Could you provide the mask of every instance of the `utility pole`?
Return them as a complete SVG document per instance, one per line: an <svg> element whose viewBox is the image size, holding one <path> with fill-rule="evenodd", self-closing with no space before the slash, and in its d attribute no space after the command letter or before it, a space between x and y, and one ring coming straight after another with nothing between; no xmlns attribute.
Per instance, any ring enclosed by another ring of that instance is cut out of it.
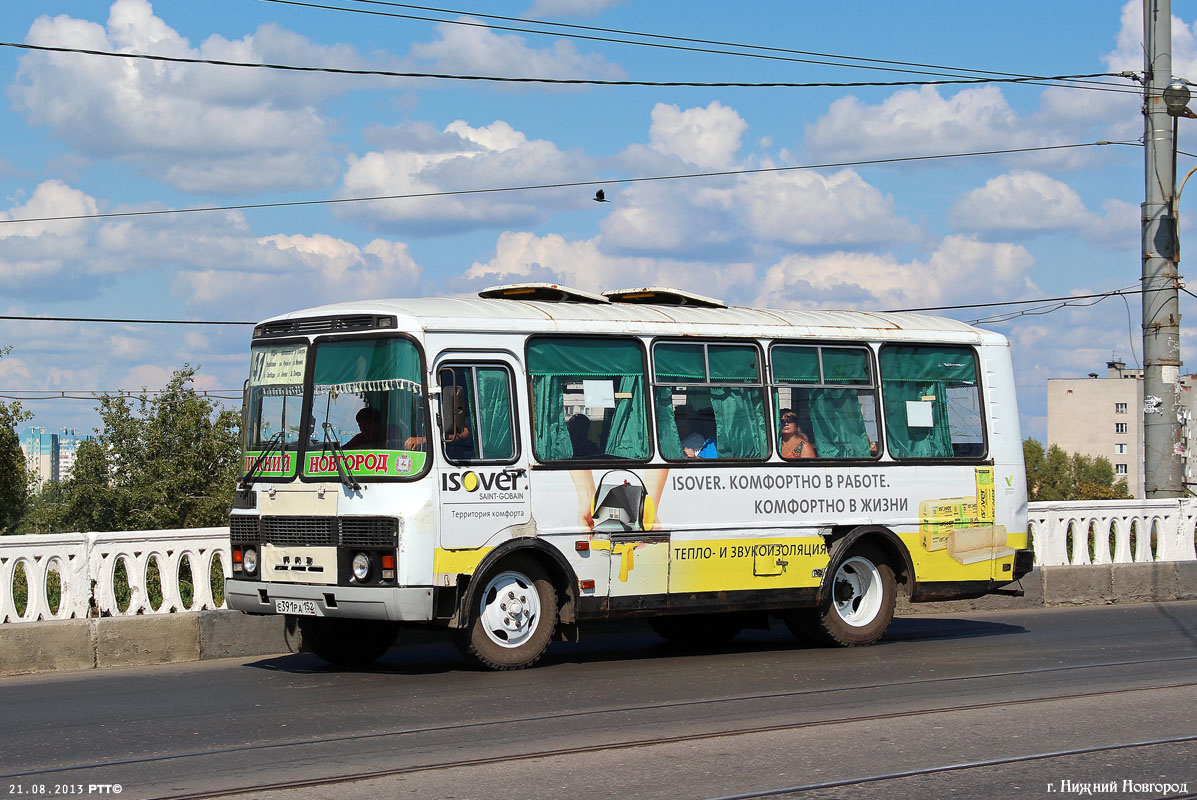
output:
<svg viewBox="0 0 1197 800"><path fill-rule="evenodd" d="M1149 499L1183 497L1181 404L1178 278L1176 227L1171 208L1175 191L1175 162L1172 120L1163 99L1163 92L1172 80L1170 0L1144 0L1145 82L1145 160L1146 194L1142 209L1142 311L1144 370L1144 405L1143 412L1145 497Z"/></svg>

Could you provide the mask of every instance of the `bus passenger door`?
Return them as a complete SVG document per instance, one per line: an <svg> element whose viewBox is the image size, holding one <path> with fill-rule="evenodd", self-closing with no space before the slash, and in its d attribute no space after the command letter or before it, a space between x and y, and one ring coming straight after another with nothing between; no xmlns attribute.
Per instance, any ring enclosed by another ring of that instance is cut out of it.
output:
<svg viewBox="0 0 1197 800"><path fill-rule="evenodd" d="M431 434L440 473L440 547L447 549L481 548L501 532L530 522L531 514L527 453L521 445L519 403L514 376L523 372L515 358L507 353L445 352L433 368L440 396L432 405L434 416Z"/></svg>

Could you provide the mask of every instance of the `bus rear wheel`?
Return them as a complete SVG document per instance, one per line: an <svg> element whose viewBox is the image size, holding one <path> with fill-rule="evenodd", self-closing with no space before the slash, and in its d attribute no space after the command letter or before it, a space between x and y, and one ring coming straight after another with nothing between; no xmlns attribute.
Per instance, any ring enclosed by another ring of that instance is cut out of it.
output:
<svg viewBox="0 0 1197 800"><path fill-rule="evenodd" d="M892 620L896 599L896 583L893 569L881 553L872 546L855 547L838 565L819 608L797 610L786 615L784 621L796 637L822 644L848 647L871 645L880 639Z"/></svg>
<svg viewBox="0 0 1197 800"><path fill-rule="evenodd" d="M656 617L649 620L650 627L660 636L672 645L689 648L716 647L725 644L741 632L743 628L741 621L733 614L703 614L699 615L681 615Z"/></svg>
<svg viewBox="0 0 1197 800"><path fill-rule="evenodd" d="M298 617L297 621L302 636L301 645L325 661L340 666L362 667L372 663L384 654L394 643L398 634L398 626L394 623L385 621L318 617Z"/></svg>
<svg viewBox="0 0 1197 800"><path fill-rule="evenodd" d="M467 626L453 632L454 643L466 658L477 666L493 670L523 669L535 663L543 654L552 638L558 619L558 601L556 591L549 577L537 562L529 558L513 557L500 562L482 578L481 589L472 602Z"/></svg>

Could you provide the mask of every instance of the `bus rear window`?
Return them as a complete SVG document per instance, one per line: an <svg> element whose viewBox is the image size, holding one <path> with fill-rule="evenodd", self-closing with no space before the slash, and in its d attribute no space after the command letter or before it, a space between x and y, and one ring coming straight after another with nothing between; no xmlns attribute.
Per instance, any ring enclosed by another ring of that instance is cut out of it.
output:
<svg viewBox="0 0 1197 800"><path fill-rule="evenodd" d="M534 425L534 445L537 458L543 462L583 459L616 459L645 460L651 456L645 405L645 376L642 350L638 342L630 339L598 338L543 338L531 339L527 351L527 367L531 388Z"/></svg>
<svg viewBox="0 0 1197 800"><path fill-rule="evenodd" d="M980 458L986 453L982 419L976 355L971 348L927 345L887 345L882 347L879 355L888 448L894 458Z"/></svg>

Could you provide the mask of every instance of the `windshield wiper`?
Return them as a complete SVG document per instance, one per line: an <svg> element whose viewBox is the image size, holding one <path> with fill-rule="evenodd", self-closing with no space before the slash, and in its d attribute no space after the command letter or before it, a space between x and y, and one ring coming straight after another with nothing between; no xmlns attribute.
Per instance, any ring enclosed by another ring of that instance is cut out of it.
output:
<svg viewBox="0 0 1197 800"><path fill-rule="evenodd" d="M265 462L266 459L275 448L281 444L284 436L284 431L279 431L269 440L266 447L257 459L245 476L242 477L239 483L241 489L249 488L250 482Z"/></svg>
<svg viewBox="0 0 1197 800"><path fill-rule="evenodd" d="M341 484L353 490L360 490L361 486L352 476L344 465L345 457L344 452L337 438L331 434L333 427L329 422L322 423L325 444L330 445L333 452Z"/></svg>

